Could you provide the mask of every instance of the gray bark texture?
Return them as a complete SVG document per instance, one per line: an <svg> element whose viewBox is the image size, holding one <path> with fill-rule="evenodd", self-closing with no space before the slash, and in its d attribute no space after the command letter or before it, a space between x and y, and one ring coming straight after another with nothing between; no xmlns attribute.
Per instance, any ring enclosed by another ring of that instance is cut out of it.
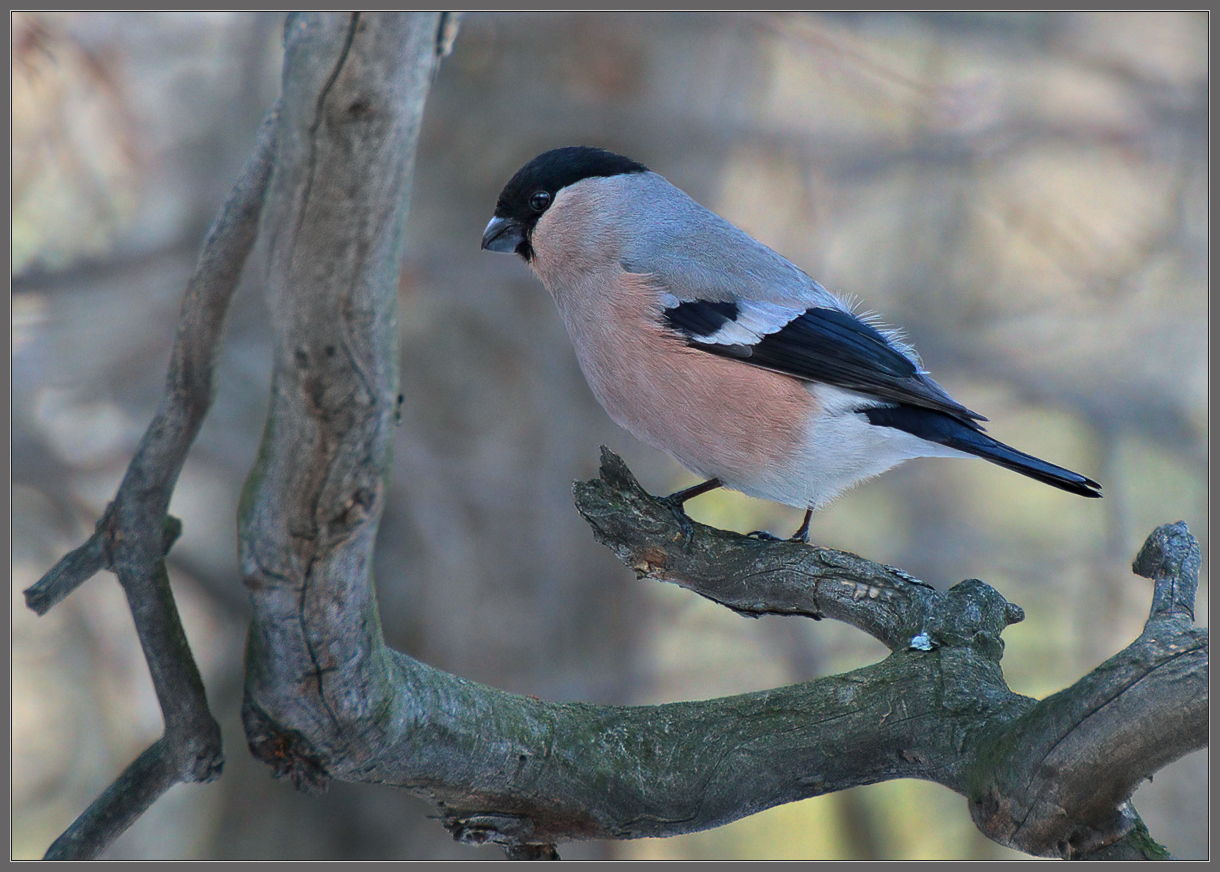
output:
<svg viewBox="0 0 1220 872"><path fill-rule="evenodd" d="M1134 568L1154 583L1151 615L1140 638L1071 687L1040 702L1009 691L1000 668L1003 628L1024 618L1021 610L980 580L968 579L946 591L846 552L746 537L694 523L644 491L616 455L604 451L600 479L576 485L576 504L597 538L640 576L673 582L745 615L786 614L844 621L881 640L892 653L878 664L808 683L722 699L637 707L548 702L489 688L437 670L385 646L372 583L373 545L387 485L398 398L397 283L417 139L434 66L454 37L454 18L438 14L294 14L286 26L283 95L252 165L256 180L242 182L245 247L226 255L210 238L200 269L220 256L234 282L259 213L269 253L267 282L276 330L271 402L260 453L238 509L242 575L255 610L247 642L243 717L250 752L302 789L323 790L331 779L398 786L435 802L443 824L461 842L501 844L510 857L555 857L559 841L673 835L711 828L782 803L896 777L934 780L964 795L978 828L995 841L1041 857L1165 857L1127 802L1136 786L1160 767L1207 743L1207 631L1192 624L1200 551L1183 524L1161 526L1148 540ZM197 331L189 291L178 342L200 341L203 356L174 357L166 405L191 411L184 419L158 414L145 443L168 429L177 445L152 503L127 520L127 481L93 540L68 556L28 595L31 607L44 610L138 541L145 588L117 567L139 627L159 627L151 613L174 612L162 561L175 532L166 512L175 476L211 395L206 377L177 401L181 379L209 373L217 333ZM166 735L105 793L126 796L126 825L174 781L214 777L220 769L219 738L180 627L166 618L164 631L145 646L165 712ZM94 839L47 856L93 856L107 840ZM219 326L227 297L208 309ZM180 749L163 759L161 744Z"/></svg>

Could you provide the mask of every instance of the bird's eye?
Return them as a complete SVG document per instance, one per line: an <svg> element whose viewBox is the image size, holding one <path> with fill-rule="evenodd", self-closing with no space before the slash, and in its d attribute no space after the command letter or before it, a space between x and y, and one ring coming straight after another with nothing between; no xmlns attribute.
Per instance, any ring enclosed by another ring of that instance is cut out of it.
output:
<svg viewBox="0 0 1220 872"><path fill-rule="evenodd" d="M529 204L532 209L537 212L542 212L551 204L551 194L544 190L537 190L529 197Z"/></svg>

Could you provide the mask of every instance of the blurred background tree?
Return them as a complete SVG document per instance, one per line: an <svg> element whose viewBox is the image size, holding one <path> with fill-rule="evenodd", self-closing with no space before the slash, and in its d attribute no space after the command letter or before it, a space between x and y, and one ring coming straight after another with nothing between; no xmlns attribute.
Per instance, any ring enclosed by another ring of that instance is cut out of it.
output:
<svg viewBox="0 0 1220 872"><path fill-rule="evenodd" d="M617 14L469 13L431 94L420 147L400 302L404 404L391 497L381 528L376 577L389 642L430 664L498 687L551 699L645 704L761 689L843 671L884 656L882 645L845 626L779 618L747 621L681 590L638 581L591 537L571 505L570 482L595 475L599 443L619 451L655 493L694 482L670 460L613 427L587 390L549 297L518 261L480 254L478 240L503 182L529 157L560 144L598 144L640 160L840 292L904 327L935 377L966 405L987 411L996 437L1103 481L1106 500L1082 501L982 463L918 460L860 487L814 518L812 539L900 567L940 587L978 575L1028 612L1007 634L1006 672L1013 690L1040 697L1067 685L1140 633L1151 587L1128 570L1136 549L1157 523L1185 519L1207 554L1207 18L1205 13ZM25 609L19 593L87 534L111 496L160 393L181 292L207 225L247 155L260 117L278 93L282 15L238 13L18 13L13 16L12 215L12 857L36 857L162 726L120 589L95 580L41 620ZM171 509L186 525L170 563L184 621L225 733L228 765L217 783L175 788L107 852L111 859L232 858L356 859L501 857L499 849L455 846L420 801L389 789L337 783L325 797L299 796L246 755L238 715L247 604L236 567L235 507L264 419L271 347L257 255L230 318L216 403L183 473ZM956 859L1013 856L976 832L962 798L932 784L896 781L784 806L713 831L669 840L570 845L564 857ZM1183 859L1207 856L1206 751L1174 763L1136 793L1135 804L1155 836ZM689 505L698 520L739 530L796 528L797 511L718 491ZM1206 563L1197 616L1207 625Z"/></svg>

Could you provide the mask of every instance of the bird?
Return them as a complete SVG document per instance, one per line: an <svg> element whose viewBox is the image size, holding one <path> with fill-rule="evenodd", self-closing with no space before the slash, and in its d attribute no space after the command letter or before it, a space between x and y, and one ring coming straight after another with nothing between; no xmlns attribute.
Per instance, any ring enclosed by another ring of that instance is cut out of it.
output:
<svg viewBox="0 0 1220 872"><path fill-rule="evenodd" d="M644 164L591 145L548 150L523 165L503 187L482 237L481 249L522 257L553 298L592 393L615 422L641 440L663 450L705 481L664 498L682 518L685 501L719 487L806 510L793 540L807 543L811 514L857 484L916 457L978 457L1081 497L1101 497L1101 486L1092 479L1017 450L985 434L985 417L957 402L931 378L912 346L872 315L862 314L779 254L702 205Z"/></svg>

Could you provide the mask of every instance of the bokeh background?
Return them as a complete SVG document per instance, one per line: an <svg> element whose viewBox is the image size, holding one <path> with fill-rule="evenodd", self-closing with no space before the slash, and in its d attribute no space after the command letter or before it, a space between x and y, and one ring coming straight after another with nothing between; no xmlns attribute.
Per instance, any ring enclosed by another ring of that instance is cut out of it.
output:
<svg viewBox="0 0 1220 872"><path fill-rule="evenodd" d="M597 144L633 156L784 254L826 285L904 327L935 377L962 402L989 415L995 436L1102 481L1105 500L1083 501L981 462L918 460L854 490L814 519L813 540L900 567L940 587L980 576L1026 610L1026 621L1007 630L1006 673L1014 690L1039 697L1068 685L1140 633L1151 585L1129 573L1131 557L1156 524L1185 519L1207 553L1207 246L1208 20L1205 13L679 14L478 14L469 14L428 98L400 293L404 411L376 565L381 612L392 645L467 678L550 699L645 704L762 689L852 669L885 655L879 645L848 626L786 618L744 619L674 587L638 581L594 540L571 505L571 482L595 475L599 444L612 446L655 493L694 483L673 461L616 429L588 393L550 299L518 259L479 252L479 239L501 185L533 154L563 144ZM278 92L282 16L271 14L14 14L12 20L12 857L35 857L162 728L120 588L101 575L40 620L24 608L20 592L86 537L115 488L159 395L180 296L207 224L247 156L259 119ZM246 755L239 719L241 653L249 609L236 567L235 506L260 435L269 384L269 331L260 253L253 258L229 322L216 403L182 475L172 507L186 528L170 559L173 583L226 741L227 768L215 784L174 788L105 854L112 859L247 858L497 858L499 850L454 845L421 801L386 787L336 784L325 797L299 795ZM977 834L961 797L934 785L903 780L776 808L715 831L667 840L567 845L569 858L993 858L1015 856ZM1207 857L1207 756L1200 751L1163 770L1134 797L1153 834L1181 858ZM697 519L737 529L794 530L800 512L719 492L689 504ZM1207 624L1206 559L1197 618Z"/></svg>

